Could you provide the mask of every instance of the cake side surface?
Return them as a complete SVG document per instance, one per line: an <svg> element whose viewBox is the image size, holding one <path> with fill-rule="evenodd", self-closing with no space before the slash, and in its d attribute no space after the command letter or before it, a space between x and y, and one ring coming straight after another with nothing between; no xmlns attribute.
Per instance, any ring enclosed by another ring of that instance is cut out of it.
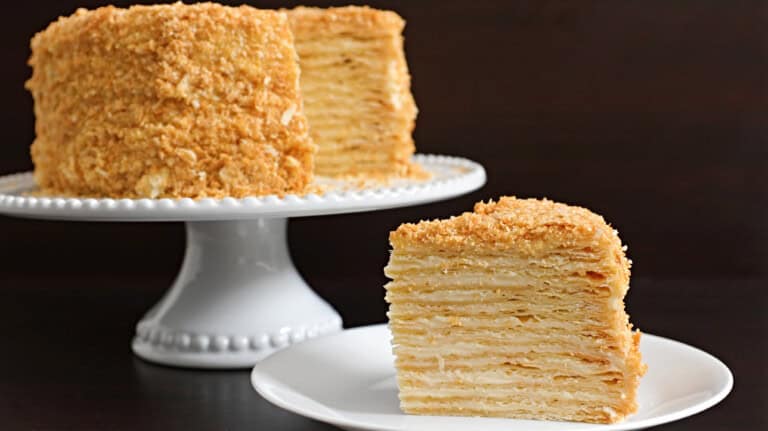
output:
<svg viewBox="0 0 768 431"><path fill-rule="evenodd" d="M312 137L318 146L316 161L317 174L330 176L379 175L404 175L417 172L409 160L415 149L412 137L417 110L410 88L410 78L403 48L402 31L405 23L396 13L364 7L349 6L329 9L301 7L288 11L295 38L302 72L301 83Z"/></svg>
<svg viewBox="0 0 768 431"><path fill-rule="evenodd" d="M296 53L285 13L259 10L246 6L233 8L209 3L192 5L178 3L170 5L138 6L122 9L109 6L89 11L81 9L71 16L61 18L33 38L30 62L34 72L26 85L34 97L37 135L31 149L38 186L51 193L103 197L224 197L301 192L311 180L314 150L303 111Z"/></svg>
<svg viewBox="0 0 768 431"><path fill-rule="evenodd" d="M609 423L618 421L637 410L636 390L644 370L638 348L640 333L633 333L622 301L629 286L629 264L617 234L602 218L584 209L546 201L503 198L496 202L476 204L474 212L448 219L401 225L390 237L393 250L385 272L391 280L386 287L401 403L404 412L416 414L469 415Z"/></svg>

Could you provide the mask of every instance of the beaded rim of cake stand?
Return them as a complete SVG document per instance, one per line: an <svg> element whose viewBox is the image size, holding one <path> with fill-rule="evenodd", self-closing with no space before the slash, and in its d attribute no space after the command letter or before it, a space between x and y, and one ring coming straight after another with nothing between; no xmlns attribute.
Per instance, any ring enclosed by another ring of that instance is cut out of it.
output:
<svg viewBox="0 0 768 431"><path fill-rule="evenodd" d="M286 347L290 345L338 331L342 328L341 319L335 318L328 321L318 323L313 325L285 326L271 333L263 333L252 335L229 335L207 334L174 330L166 328L161 325L154 325L150 323L141 323L137 325L135 338L140 342L172 351L200 353L219 353L252 351L253 352L265 352Z"/></svg>
<svg viewBox="0 0 768 431"><path fill-rule="evenodd" d="M451 168L455 171L440 178L418 182L408 181L408 184L389 187L377 187L326 193L321 195L313 193L301 196L297 195L251 197L239 198L228 197L217 199L211 198L193 199L189 198L131 199L48 197L29 196L22 194L34 190L35 184L32 172L27 172L0 177L0 210L4 209L11 213L20 210L52 209L74 211L86 217L90 212L105 211L119 212L135 210L196 211L277 209L283 210L308 209L314 204L330 203L341 204L365 201L373 201L405 195L428 193L432 190L451 188L457 186L471 178L485 182L485 172L481 165L468 159L450 156L425 154L417 154L412 158L415 162L428 167L443 168Z"/></svg>

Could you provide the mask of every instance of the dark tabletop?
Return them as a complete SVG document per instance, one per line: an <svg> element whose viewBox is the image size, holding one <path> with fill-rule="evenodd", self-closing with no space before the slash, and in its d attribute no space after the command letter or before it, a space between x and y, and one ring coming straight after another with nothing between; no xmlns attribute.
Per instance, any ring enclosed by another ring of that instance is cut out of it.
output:
<svg viewBox="0 0 768 431"><path fill-rule="evenodd" d="M4 278L0 296L0 338L3 344L0 360L0 429L63 430L258 430L326 430L332 427L289 413L269 404L251 389L248 371L205 371L176 369L151 364L131 355L130 342L135 321L157 300L170 280L162 278L122 276L34 277ZM765 279L658 279L638 277L634 280L627 304L632 317L645 331L678 339L719 356L732 370L737 378L732 394L717 407L688 419L658 428L666 430L757 430L766 428L766 394L768 354L768 291ZM384 321L351 295L334 295L333 301L350 326ZM363 289L381 294L383 289L374 284L347 283L345 289ZM318 282L326 286L340 283L336 279Z"/></svg>
<svg viewBox="0 0 768 431"><path fill-rule="evenodd" d="M659 428L667 430L768 430L768 3L764 0L571 0L372 1L366 3L396 10L407 19L406 49L420 112L415 137L419 152L461 155L483 163L488 173L488 185L475 193L441 203L379 212L291 220L288 233L295 263L311 286L338 309L348 327L385 322L382 268L388 259L387 233L401 222L459 214L478 200L507 195L545 197L585 206L605 216L619 231L635 264L627 308L639 329L695 345L722 359L735 373L735 390L720 405L699 415ZM149 364L133 356L129 347L135 323L171 284L183 254L184 234L182 223L74 223L31 221L0 217L0 430L249 430L320 430L332 428L273 407L251 390L247 371L217 372L174 369ZM39 0L8 3L0 17L0 47L2 51L0 117L0 174L32 169L28 149L34 135L31 99L24 89L29 38L59 15L105 3L91 0ZM292 6L298 1L251 1L265 7ZM358 1L305 1L309 4L365 3Z"/></svg>

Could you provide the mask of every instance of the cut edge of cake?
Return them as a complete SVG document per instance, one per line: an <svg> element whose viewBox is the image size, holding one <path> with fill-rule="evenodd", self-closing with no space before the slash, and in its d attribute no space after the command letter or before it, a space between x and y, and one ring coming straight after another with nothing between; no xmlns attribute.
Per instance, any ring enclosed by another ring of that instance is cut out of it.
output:
<svg viewBox="0 0 768 431"><path fill-rule="evenodd" d="M363 177L384 179L391 177L429 178L429 174L410 160L415 148L412 137L417 110L410 88L410 77L403 47L402 32L406 22L395 12L375 9L365 6L331 7L330 8L298 7L288 11L294 34L302 73L302 89L305 101L305 110L310 122L310 132L319 149L316 158L316 171L318 175L341 177Z"/></svg>
<svg viewBox="0 0 768 431"><path fill-rule="evenodd" d="M640 332L633 332L622 301L629 286L629 264L617 232L600 217L586 209L542 200L503 197L497 202L477 203L473 212L446 219L403 224L389 235L393 251L384 273L393 280L385 285L402 410L414 414L486 416L610 423L619 421L637 410L636 391L645 368L639 353Z"/></svg>

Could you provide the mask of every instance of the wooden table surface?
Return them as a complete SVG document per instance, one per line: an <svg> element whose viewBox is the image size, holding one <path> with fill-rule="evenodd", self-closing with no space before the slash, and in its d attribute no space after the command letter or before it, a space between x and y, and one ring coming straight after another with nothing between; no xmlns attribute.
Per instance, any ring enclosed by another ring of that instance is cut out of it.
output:
<svg viewBox="0 0 768 431"><path fill-rule="evenodd" d="M419 152L461 155L485 165L489 184L471 195L435 204L380 212L292 220L288 229L293 257L307 282L340 311L348 327L385 321L382 268L388 257L387 233L401 222L459 214L477 201L505 195L545 197L585 206L605 216L619 231L634 261L632 285L627 302L633 322L642 330L695 345L721 358L735 372L735 390L723 403L701 415L659 428L673 430L768 430L768 3L764 0L596 0L572 1L550 0L353 0L396 10L407 19L405 44L420 114L414 136ZM332 428L272 407L250 388L247 372L206 372L159 367L135 358L129 349L135 323L171 283L183 256L183 224L61 223L0 218L0 430L320 430ZM34 138L33 107L23 84L31 72L26 65L30 37L60 15L72 13L76 7L103 5L104 0L38 0L15 3L0 16L0 46L4 61L0 73L0 174L32 169L28 148ZM345 0L255 0L248 3L265 7L288 7L300 3L323 5L351 3Z"/></svg>

